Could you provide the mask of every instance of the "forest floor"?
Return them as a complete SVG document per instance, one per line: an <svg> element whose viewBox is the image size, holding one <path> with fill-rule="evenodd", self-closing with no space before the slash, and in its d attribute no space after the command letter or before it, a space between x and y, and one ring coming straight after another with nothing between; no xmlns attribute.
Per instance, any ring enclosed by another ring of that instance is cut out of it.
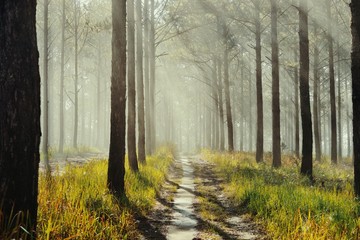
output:
<svg viewBox="0 0 360 240"><path fill-rule="evenodd" d="M166 239L194 239L199 240L204 239L208 240L215 239L268 239L262 227L258 224L246 213L234 207L224 194L222 183L223 181L214 173L212 164L197 157L178 158L175 162L171 169L166 182L158 196L158 200L154 209L149 216L138 218L138 223L139 229L142 235L141 239L155 239L159 240ZM192 203L190 209L188 208L189 198ZM179 221L179 215L183 214Z"/></svg>

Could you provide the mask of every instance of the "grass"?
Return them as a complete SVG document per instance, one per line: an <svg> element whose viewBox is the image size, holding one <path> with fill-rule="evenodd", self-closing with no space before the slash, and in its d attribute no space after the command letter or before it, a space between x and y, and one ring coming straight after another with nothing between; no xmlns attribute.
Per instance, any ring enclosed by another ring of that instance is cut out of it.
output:
<svg viewBox="0 0 360 240"><path fill-rule="evenodd" d="M144 214L150 211L155 202L156 194L165 180L165 175L173 159L171 152L168 148L161 148L155 156L147 157L147 166L139 166L141 171L137 174L127 171L125 178L125 183L128 200L126 203L120 203L115 201L108 193L106 187L107 160L93 161L86 164L80 167L67 167L63 175L53 177L50 181L43 175L40 176L39 183L39 204L38 225L37 229L38 233L38 239L135 239L138 235L134 218L135 212L140 212Z"/></svg>
<svg viewBox="0 0 360 240"><path fill-rule="evenodd" d="M334 166L327 162L314 164L314 172L315 186L307 178L300 175L296 159L290 156L283 156L283 167L279 169L272 168L268 155L264 164L256 164L253 154L245 153L223 154L208 152L203 152L203 157L216 164L216 171L225 181L225 191L234 204L255 216L265 227L270 236L275 239L359 239L360 225L360 206L353 193L352 181L352 169L346 164Z"/></svg>

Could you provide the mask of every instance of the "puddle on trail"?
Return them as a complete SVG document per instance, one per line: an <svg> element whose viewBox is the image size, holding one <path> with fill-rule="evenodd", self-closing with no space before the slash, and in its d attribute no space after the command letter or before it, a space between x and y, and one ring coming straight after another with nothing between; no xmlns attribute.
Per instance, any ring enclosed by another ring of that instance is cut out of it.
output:
<svg viewBox="0 0 360 240"><path fill-rule="evenodd" d="M195 217L193 205L195 198L194 192L195 188L193 170L193 168L189 159L190 158L181 158L179 161L182 166L183 172L183 178L182 176L180 187L177 191L174 197L174 211L172 223L168 229L168 233L167 240L191 240L196 237L197 233L198 233L196 229L197 221Z"/></svg>

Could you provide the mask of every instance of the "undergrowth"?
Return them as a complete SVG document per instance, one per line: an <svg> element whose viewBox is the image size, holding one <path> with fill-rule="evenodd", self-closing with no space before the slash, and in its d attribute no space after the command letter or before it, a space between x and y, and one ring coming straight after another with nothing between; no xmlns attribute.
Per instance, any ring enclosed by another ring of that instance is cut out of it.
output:
<svg viewBox="0 0 360 240"><path fill-rule="evenodd" d="M352 170L347 164L332 165L327 162L314 164L314 173L315 185L309 179L300 175L297 161L291 156L283 156L283 167L279 169L272 168L268 157L264 163L256 164L254 154L244 153L222 154L205 151L202 155L206 159L216 164L216 171L225 181L225 191L233 202L240 208L250 213L263 223L271 237L275 239L359 239L360 223L360 206L353 193L352 181Z"/></svg>
<svg viewBox="0 0 360 240"><path fill-rule="evenodd" d="M80 167L67 167L62 175L54 176L50 180L45 177L45 175L41 175L39 181L39 195L38 199L39 205L38 224L37 228L38 234L38 239L136 239L137 235L134 217L135 212L147 213L152 207L155 201L156 193L159 189L165 180L165 175L173 159L171 151L167 148L163 148L158 151L156 155L147 158L147 163L145 166L139 165L140 171L137 175L131 172L128 167L125 177L125 183L128 200L123 202L116 202L108 192L106 187L107 167L107 160L92 161Z"/></svg>

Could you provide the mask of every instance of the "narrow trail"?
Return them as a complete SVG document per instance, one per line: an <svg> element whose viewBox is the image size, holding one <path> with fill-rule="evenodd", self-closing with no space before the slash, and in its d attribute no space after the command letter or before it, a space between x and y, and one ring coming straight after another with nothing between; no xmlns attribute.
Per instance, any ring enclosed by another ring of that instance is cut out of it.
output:
<svg viewBox="0 0 360 240"><path fill-rule="evenodd" d="M269 239L259 225L254 222L251 218L232 205L223 192L222 181L213 171L214 166L198 157L181 157L176 160L174 165L171 170L162 192L158 195L158 201L153 211L150 215L139 219L139 229L142 234L141 239L172 240L218 240L245 239L249 240L262 239Z"/></svg>
<svg viewBox="0 0 360 240"><path fill-rule="evenodd" d="M174 210L172 222L168 229L167 240L174 240L193 239L197 234L196 225L197 227L197 222L195 212L193 205L195 200L195 193L194 195L195 187L194 180L193 167L189 159L185 157L180 158L180 163L182 167L183 175L181 182L174 197L174 202L173 210Z"/></svg>

